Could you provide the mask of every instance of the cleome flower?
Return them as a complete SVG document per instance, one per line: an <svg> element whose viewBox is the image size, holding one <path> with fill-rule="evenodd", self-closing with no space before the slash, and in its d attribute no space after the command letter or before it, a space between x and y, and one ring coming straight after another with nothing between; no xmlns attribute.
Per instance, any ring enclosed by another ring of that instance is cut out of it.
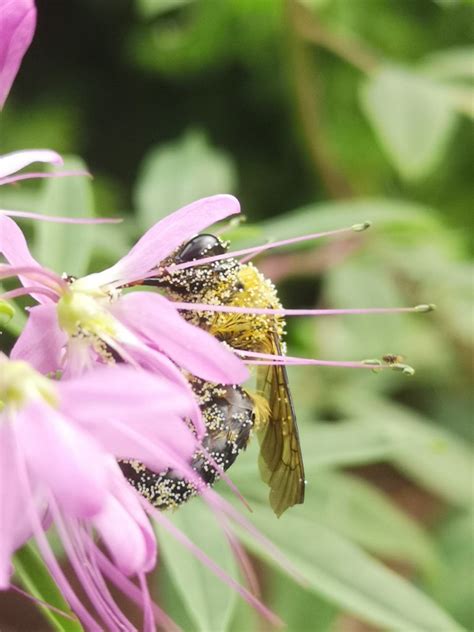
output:
<svg viewBox="0 0 474 632"><path fill-rule="evenodd" d="M225 384L236 384L245 380L249 374L243 363L224 345L202 330L185 321L171 302L157 293L145 292L123 293L122 288L143 277L178 246L206 226L239 211L238 201L231 196L219 195L194 202L159 222L144 235L126 256L109 269L79 279L63 276L41 267L30 253L21 230L9 217L0 215L0 251L8 263L0 267L0 278L18 276L24 286L3 294L3 300L29 293L39 304L30 309L29 319L12 352L12 358L23 357L42 373L60 370L66 376L76 376L95 366L114 363L116 359L157 372L188 389L187 383L177 366L205 380Z"/></svg>
<svg viewBox="0 0 474 632"><path fill-rule="evenodd" d="M74 570L91 602L107 629L117 629L117 621L121 622L120 629L129 629L100 577L95 552L95 532L106 547L108 569L127 587L126 576L137 575L143 584L143 575L154 567L156 560L156 541L146 514L134 492L123 477L115 459L131 455L155 469L170 467L184 468L195 448L195 436L188 425L192 409L188 397L173 383L144 371L139 371L127 366L105 367L76 379L58 382L41 375L23 360L10 360L0 353L0 495L2 510L0 514L0 590L9 588L13 553L32 536L57 584L87 629L102 630L78 598L59 566L45 536L45 526L53 522ZM148 599L143 591L142 603Z"/></svg>

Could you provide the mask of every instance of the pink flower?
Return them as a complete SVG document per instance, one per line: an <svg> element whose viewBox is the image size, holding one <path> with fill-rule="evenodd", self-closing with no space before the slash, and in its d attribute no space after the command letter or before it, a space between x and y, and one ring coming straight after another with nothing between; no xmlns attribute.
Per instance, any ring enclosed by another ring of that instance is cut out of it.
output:
<svg viewBox="0 0 474 632"><path fill-rule="evenodd" d="M38 373L24 361L12 361L0 354L0 503L0 589L9 588L12 553L33 534L48 566L58 585L82 621L92 628L91 619L60 569L44 535L44 521L53 519L75 571L95 608L109 628L114 605L98 591L91 529L97 532L108 550L118 575L142 575L154 567L156 559L156 541L147 517L135 493L123 477L116 460L124 457L137 459L158 471L171 467L184 468L195 449L196 439L185 421L193 412L188 397L174 384L149 373L124 366L103 368L77 379L57 383Z"/></svg>
<svg viewBox="0 0 474 632"><path fill-rule="evenodd" d="M34 34L36 23L36 9L33 0L0 0L0 109L3 107L19 68L24 55L31 43Z"/></svg>
<svg viewBox="0 0 474 632"><path fill-rule="evenodd" d="M154 292L135 292L124 294L120 288L147 275L156 265L185 241L207 226L239 211L239 204L233 196L219 195L200 200L183 208L157 223L138 242L127 255L109 269L78 279L65 278L40 266L30 253L21 230L10 218L0 215L0 251L11 265L0 266L0 277L18 276L25 287L3 294L4 299L26 294L32 295L40 304L31 309L27 324L13 350L12 357L27 359L40 373L61 370L68 376L78 375L94 366L112 363L112 355L126 362L158 372L189 389L179 367L212 383L240 383L249 376L246 367L233 353L207 333L187 322L169 300Z"/></svg>

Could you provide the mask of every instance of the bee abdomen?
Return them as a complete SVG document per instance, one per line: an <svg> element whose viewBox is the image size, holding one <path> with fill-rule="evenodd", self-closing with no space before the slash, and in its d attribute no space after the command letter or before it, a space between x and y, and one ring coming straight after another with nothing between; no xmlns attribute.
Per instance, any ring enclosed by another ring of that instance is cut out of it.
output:
<svg viewBox="0 0 474 632"><path fill-rule="evenodd" d="M193 378L191 384L199 402L206 428L206 433L200 446L189 464L202 481L202 485L212 485L219 477L215 464L224 470L228 469L235 461L240 451L247 446L254 422L254 404L249 395L239 386L216 385ZM121 461L120 466L128 481L157 508L162 509L178 506L200 491L198 485L193 484L171 469L158 473L152 471L137 461Z"/></svg>

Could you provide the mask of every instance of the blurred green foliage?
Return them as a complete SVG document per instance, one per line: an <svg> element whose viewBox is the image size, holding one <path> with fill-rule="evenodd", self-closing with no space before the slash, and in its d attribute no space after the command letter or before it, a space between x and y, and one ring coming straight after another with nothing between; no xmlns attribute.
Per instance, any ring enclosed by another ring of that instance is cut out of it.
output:
<svg viewBox="0 0 474 632"><path fill-rule="evenodd" d="M52 3L40 0L38 34L2 117L1 151L44 145L84 158L95 178L59 179L1 189L0 206L62 214L123 214L128 220L121 226L28 225L38 259L62 273L79 274L112 263L141 232L161 217L197 197L225 191L238 194L248 223L229 229L233 248L372 220L375 226L365 234L275 251L256 263L278 283L286 306L360 307L437 303L435 314L351 316L292 320L288 324L290 352L310 357L356 360L400 352L417 369L415 376L301 367L290 371L308 478L306 502L277 520L266 507L266 489L257 483L257 447L252 445L230 472L255 512L248 518L278 546L304 581L298 586L253 537L240 533L255 561L264 599L287 623L290 632L344 632L348 614L383 629L411 632L474 630L472 499L472 265L470 257L473 86L472 3L466 1L390 0L152 0ZM163 568L155 583L161 602L186 631L236 631L266 628L256 614L162 531ZM175 514L172 520L237 580L244 580L212 515L197 499ZM22 326L23 314L18 309L2 340L7 349ZM71 156L70 168L84 164Z"/></svg>

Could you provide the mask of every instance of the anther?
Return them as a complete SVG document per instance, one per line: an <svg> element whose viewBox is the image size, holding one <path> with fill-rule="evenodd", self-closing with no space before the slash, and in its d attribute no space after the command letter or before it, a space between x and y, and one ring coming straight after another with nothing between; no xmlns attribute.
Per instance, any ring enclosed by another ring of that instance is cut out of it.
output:
<svg viewBox="0 0 474 632"><path fill-rule="evenodd" d="M362 361L362 364L369 365L373 366L378 367L382 366L382 362L378 359L366 359Z"/></svg>
<svg viewBox="0 0 474 632"><path fill-rule="evenodd" d="M437 308L435 304L422 304L414 307L414 311L420 313L425 313L433 311Z"/></svg>
<svg viewBox="0 0 474 632"><path fill-rule="evenodd" d="M390 368L397 371L401 371L404 375L412 376L416 373L415 372L414 368L409 365L403 364L392 364L394 365L390 365Z"/></svg>
<svg viewBox="0 0 474 632"><path fill-rule="evenodd" d="M367 221L358 224L354 224L351 228L353 231L358 232L362 232L366 230L371 227L372 223L371 221Z"/></svg>

